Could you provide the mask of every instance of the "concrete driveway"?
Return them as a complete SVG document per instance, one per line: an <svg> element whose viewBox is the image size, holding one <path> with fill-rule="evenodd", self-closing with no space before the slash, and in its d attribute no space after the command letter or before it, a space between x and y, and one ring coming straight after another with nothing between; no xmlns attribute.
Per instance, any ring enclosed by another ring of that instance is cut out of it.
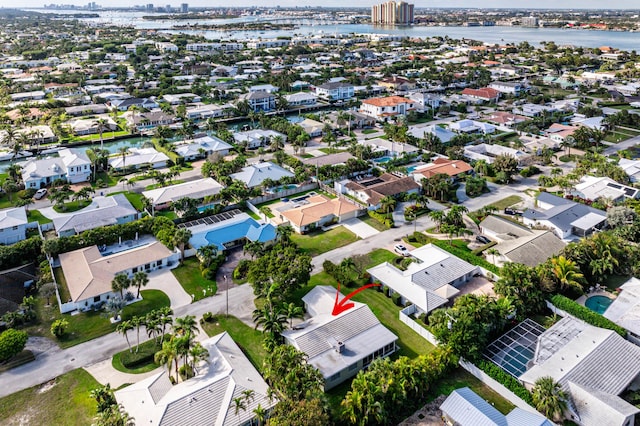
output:
<svg viewBox="0 0 640 426"><path fill-rule="evenodd" d="M188 305L192 302L192 297L186 293L178 281L169 269L164 269L158 270L149 273L149 282L144 289L154 289L162 291L170 297L171 307L173 309L183 306Z"/></svg>
<svg viewBox="0 0 640 426"><path fill-rule="evenodd" d="M350 231L357 235L359 238L364 239L370 237L379 233L379 231L369 225L358 218L353 218L339 223Z"/></svg>

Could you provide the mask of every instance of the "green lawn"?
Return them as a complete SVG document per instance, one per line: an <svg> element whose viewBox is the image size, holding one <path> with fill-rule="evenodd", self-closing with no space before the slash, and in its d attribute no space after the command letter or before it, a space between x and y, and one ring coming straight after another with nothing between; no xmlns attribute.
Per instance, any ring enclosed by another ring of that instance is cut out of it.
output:
<svg viewBox="0 0 640 426"><path fill-rule="evenodd" d="M139 211L143 211L144 207L143 206L142 200L144 196L142 194L126 191L118 191L120 192L116 192L108 194L108 196L112 196L118 194L124 194L127 199L132 205L135 209Z"/></svg>
<svg viewBox="0 0 640 426"><path fill-rule="evenodd" d="M55 267L53 271L55 279L58 285L58 289L60 297L60 300L64 303L70 299L70 294L66 283L66 279L64 275L61 267Z"/></svg>
<svg viewBox="0 0 640 426"><path fill-rule="evenodd" d="M142 290L141 293L143 300L134 303L126 306L123 310L121 315L123 320L128 320L134 317L146 315L147 313L160 308L170 306L170 299L165 293L159 290ZM135 295L137 291L136 287L128 289Z"/></svg>
<svg viewBox="0 0 640 426"><path fill-rule="evenodd" d="M162 185L158 183L149 185L145 187L145 190L150 190L160 188L164 186L180 184L180 183L184 183L186 181L179 179L178 179L168 182L168 184Z"/></svg>
<svg viewBox="0 0 640 426"><path fill-rule="evenodd" d="M311 256L315 256L349 244L358 240L357 236L343 226L339 226L328 231L318 231L304 235L295 234L291 235L291 239L306 253Z"/></svg>
<svg viewBox="0 0 640 426"><path fill-rule="evenodd" d="M435 383L429 393L427 403L441 395L448 395L454 390L464 387L468 387L492 405L499 411L504 414L508 414L515 406L465 370L459 367Z"/></svg>
<svg viewBox="0 0 640 426"><path fill-rule="evenodd" d="M115 137L119 137L126 136L132 134L126 130L121 130L119 131L111 132L111 131L103 133L103 141L109 141ZM69 140L69 143L84 141L92 141L99 142L100 138L99 134L90 134L92 135L76 136Z"/></svg>
<svg viewBox="0 0 640 426"><path fill-rule="evenodd" d="M182 265L171 270L173 274L187 293L194 296L194 302L206 297L203 290L207 289L207 295L214 295L217 291L217 286L216 282L207 279L202 276L200 269L200 263L196 257L186 259Z"/></svg>
<svg viewBox="0 0 640 426"><path fill-rule="evenodd" d="M54 205L54 210L59 213L68 213L77 211L82 209L88 206L91 202L91 200L78 200L76 201L72 201L65 203L62 205Z"/></svg>
<svg viewBox="0 0 640 426"><path fill-rule="evenodd" d="M99 172L96 177L96 181L91 184L94 189L95 189L99 188L98 181L102 181L105 186L108 187L112 187L118 184L119 182L119 178L110 174L106 172Z"/></svg>
<svg viewBox="0 0 640 426"><path fill-rule="evenodd" d="M490 204L490 206L494 207L499 211L518 203L522 201L522 197L515 195L511 195L507 197Z"/></svg>
<svg viewBox="0 0 640 426"><path fill-rule="evenodd" d="M385 231L390 228L383 224L379 221L370 216L366 215L359 218L359 219L367 224L372 227L381 232Z"/></svg>
<svg viewBox="0 0 640 426"><path fill-rule="evenodd" d="M16 393L0 399L0 423L5 424L61 425L90 425L96 413L96 401L89 396L90 391L101 385L88 373L82 369L77 369L69 372L44 385L39 385Z"/></svg>
<svg viewBox="0 0 640 426"><path fill-rule="evenodd" d="M264 360L267 354L262 344L263 336L261 332L247 325L234 316L217 315L215 322L204 323L202 327L209 337L214 336L226 330L232 338L247 356L251 362L258 371L262 371Z"/></svg>
<svg viewBox="0 0 640 426"><path fill-rule="evenodd" d="M173 220L177 218L177 215L173 210L169 209L164 209L166 210L157 211L155 212L155 216L162 216L167 218L171 220Z"/></svg>
<svg viewBox="0 0 640 426"><path fill-rule="evenodd" d="M135 333L131 333L129 338L132 345L132 353L128 348L114 355L112 359L112 366L117 370L125 373L134 374L140 374L152 371L159 367L158 365L154 363L153 358L150 358L148 362L144 362L136 363L135 367L130 368L123 366L123 361L130 357L135 357L139 360L141 356L146 356L150 357L158 351L162 349L159 338L146 341L139 345L139 352L136 354L136 340ZM144 335L144 329L141 331L141 335Z"/></svg>
<svg viewBox="0 0 640 426"><path fill-rule="evenodd" d="M51 219L47 218L40 213L39 210L29 210L28 215L27 213L27 218L29 222L37 222L42 225L42 224L51 223L52 221Z"/></svg>
<svg viewBox="0 0 640 426"><path fill-rule="evenodd" d="M376 129L365 129L361 131L363 132L361 133L366 134L372 134L380 132L380 130Z"/></svg>

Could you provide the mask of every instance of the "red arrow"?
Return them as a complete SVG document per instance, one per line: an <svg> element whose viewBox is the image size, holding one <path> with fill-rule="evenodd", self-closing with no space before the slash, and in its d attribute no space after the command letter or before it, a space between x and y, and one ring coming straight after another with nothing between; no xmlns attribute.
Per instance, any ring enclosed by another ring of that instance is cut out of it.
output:
<svg viewBox="0 0 640 426"><path fill-rule="evenodd" d="M381 284L374 283L366 285L350 293L341 300L339 302L340 288L340 283L338 282L337 294L332 313L333 316L336 316L345 311L355 306L353 302L344 303L349 299L358 293L368 288L374 287L381 286Z"/></svg>

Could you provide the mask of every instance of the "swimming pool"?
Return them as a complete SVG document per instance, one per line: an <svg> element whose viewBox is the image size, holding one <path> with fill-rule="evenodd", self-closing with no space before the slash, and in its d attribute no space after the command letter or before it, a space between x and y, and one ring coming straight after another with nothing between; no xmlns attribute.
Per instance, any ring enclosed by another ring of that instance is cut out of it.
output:
<svg viewBox="0 0 640 426"><path fill-rule="evenodd" d="M297 185L289 184L291 185L283 185L276 187L275 187L270 190L274 193L280 192L286 190L293 189L297 187Z"/></svg>
<svg viewBox="0 0 640 426"><path fill-rule="evenodd" d="M534 351L526 347L519 345L517 345L505 352L501 366L507 371L515 377L518 377L526 371L528 362L533 359Z"/></svg>
<svg viewBox="0 0 640 426"><path fill-rule="evenodd" d="M376 163L385 163L390 161L391 159L391 157L387 156L383 156L385 157L382 157L374 159L372 160Z"/></svg>
<svg viewBox="0 0 640 426"><path fill-rule="evenodd" d="M607 309L612 302L612 301L609 297L600 295L595 295L587 298L585 302L585 306L591 310L602 315Z"/></svg>
<svg viewBox="0 0 640 426"><path fill-rule="evenodd" d="M205 210L214 209L215 205L216 204L208 204L206 205L200 206L196 209L200 212L204 212Z"/></svg>

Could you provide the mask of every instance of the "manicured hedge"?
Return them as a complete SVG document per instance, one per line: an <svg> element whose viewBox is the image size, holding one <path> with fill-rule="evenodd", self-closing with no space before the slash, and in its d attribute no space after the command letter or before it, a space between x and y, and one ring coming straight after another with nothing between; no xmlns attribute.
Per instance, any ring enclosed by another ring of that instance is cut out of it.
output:
<svg viewBox="0 0 640 426"><path fill-rule="evenodd" d="M473 252L463 250L449 244L449 242L444 240L433 240L432 243L442 249L447 251L463 260L464 260L473 265L480 266L493 273L499 275L501 270L496 266L490 263L484 259L480 257L473 254Z"/></svg>
<svg viewBox="0 0 640 426"><path fill-rule="evenodd" d="M12 268L30 262L40 262L40 259L43 258L42 251L42 239L38 236L33 236L33 237L23 240L11 245L6 245L0 246L0 268L1 270Z"/></svg>
<svg viewBox="0 0 640 426"><path fill-rule="evenodd" d="M475 256L479 255L486 250L498 244L497 243L496 241L491 241L490 243L483 245L477 248L472 251L472 254L477 255Z"/></svg>
<svg viewBox="0 0 640 426"><path fill-rule="evenodd" d="M130 369L133 369L152 363L156 352L160 351L162 347L156 339L154 339L141 343L137 353L135 347L133 347L133 352L125 351L121 353L120 359L123 366Z"/></svg>
<svg viewBox="0 0 640 426"><path fill-rule="evenodd" d="M500 383L530 405L533 405L531 394L518 380L493 363L485 360L480 360L474 364L492 378Z"/></svg>
<svg viewBox="0 0 640 426"><path fill-rule="evenodd" d="M379 213L376 211L369 210L368 213L369 216L375 219L379 222L386 226L393 227L394 224L393 219L391 214L385 214Z"/></svg>
<svg viewBox="0 0 640 426"><path fill-rule="evenodd" d="M594 326L607 329L612 330L626 338L627 334L627 331L613 322L599 314L589 309L562 295L554 295L551 299L552 304L558 308L577 318L582 320Z"/></svg>

